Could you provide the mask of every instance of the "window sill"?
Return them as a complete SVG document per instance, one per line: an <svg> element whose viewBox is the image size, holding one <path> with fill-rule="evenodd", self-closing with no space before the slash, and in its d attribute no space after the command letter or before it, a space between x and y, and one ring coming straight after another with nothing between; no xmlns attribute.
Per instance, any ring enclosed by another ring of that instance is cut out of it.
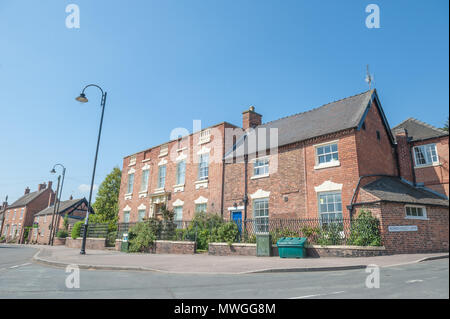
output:
<svg viewBox="0 0 450 319"><path fill-rule="evenodd" d="M330 162L321 164L314 166L315 171L316 170L328 168L341 166L339 161L332 161L334 162Z"/></svg>
<svg viewBox="0 0 450 319"><path fill-rule="evenodd" d="M183 192L184 190L185 184L177 184L179 185L175 185L173 186L174 190L174 193L179 192Z"/></svg>
<svg viewBox="0 0 450 319"><path fill-rule="evenodd" d="M204 180L197 181L193 184L195 184L195 188L197 189L204 188L208 188L208 183L209 183L208 179L206 179Z"/></svg>
<svg viewBox="0 0 450 319"><path fill-rule="evenodd" d="M124 195L125 199L125 200L132 199L132 193L129 193Z"/></svg>
<svg viewBox="0 0 450 319"><path fill-rule="evenodd" d="M154 193L163 193L164 191L164 187L160 188L155 189Z"/></svg>
<svg viewBox="0 0 450 319"><path fill-rule="evenodd" d="M405 216L405 219L412 220L430 220L430 219L426 217L414 216Z"/></svg>
<svg viewBox="0 0 450 319"><path fill-rule="evenodd" d="M144 163L150 161L150 159L145 159L140 162Z"/></svg>
<svg viewBox="0 0 450 319"><path fill-rule="evenodd" d="M254 180L257 179L266 178L270 176L269 174L265 174L263 175L255 175L250 178L250 179Z"/></svg>
<svg viewBox="0 0 450 319"><path fill-rule="evenodd" d="M147 197L147 190L139 192L139 198L143 198Z"/></svg>
<svg viewBox="0 0 450 319"><path fill-rule="evenodd" d="M131 164L130 162L128 166L130 166L128 167L136 165L136 162L132 162Z"/></svg>
<svg viewBox="0 0 450 319"><path fill-rule="evenodd" d="M207 140L200 141L196 144L198 145L202 145L210 142L212 140L209 139Z"/></svg>
<svg viewBox="0 0 450 319"><path fill-rule="evenodd" d="M439 163L430 163L432 164L416 165L414 167L415 169L422 168L431 167L440 166L443 164Z"/></svg>

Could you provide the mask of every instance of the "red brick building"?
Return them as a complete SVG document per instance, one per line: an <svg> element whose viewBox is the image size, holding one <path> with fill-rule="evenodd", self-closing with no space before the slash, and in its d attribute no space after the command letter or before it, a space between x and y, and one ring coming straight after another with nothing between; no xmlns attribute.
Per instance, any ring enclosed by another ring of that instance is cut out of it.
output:
<svg viewBox="0 0 450 319"><path fill-rule="evenodd" d="M399 148L399 153L402 157L402 163L404 166L404 175L406 179L413 183L419 184L439 193L449 196L449 134L448 132L412 118L409 118L392 129L396 137Z"/></svg>
<svg viewBox="0 0 450 319"><path fill-rule="evenodd" d="M234 151L230 152L226 155L225 184L225 205L231 217L261 218L261 223L269 214L271 218L321 218L350 217L349 212L345 208L351 201L360 177L371 174L397 175L396 146L375 89L311 110L264 124L260 122L255 128L247 131L246 137L240 140ZM270 141L279 142L274 146Z"/></svg>
<svg viewBox="0 0 450 319"><path fill-rule="evenodd" d="M64 219L67 215L69 225L72 225L79 221L82 221L86 216L88 201L84 198L76 199L70 198L69 200L60 202L59 211L55 213L55 217L53 217L58 219L53 223L57 223L56 232L64 227ZM34 215L33 228L28 237L29 241L33 243L44 244L49 244L49 239L54 208L54 203L52 203L47 207Z"/></svg>
<svg viewBox="0 0 450 319"><path fill-rule="evenodd" d="M252 107L242 114L242 130L226 122L217 126L220 133L211 138L219 147L215 152L223 157L223 163L217 160L209 165L210 171L206 185L198 178L201 165L197 163L185 164L185 181L181 184L176 181L179 161L185 158L194 159L204 152L194 148L202 144L199 137L204 131L189 136L183 141L188 141L190 146L186 147L182 141L175 140L125 158L120 196L120 222L138 221L145 216L154 216L162 203L176 210L178 218L188 220L198 211L222 213L224 217L235 220L253 218L256 232L267 232L269 219L309 218L327 220L353 217L366 204L374 208L374 213L381 217L382 233L389 251L396 252L412 251L411 244L404 241L395 249L395 240L399 233L409 239L411 235L395 231L417 220L427 225L418 227L421 238L433 238L431 245L417 247L417 251L448 250L448 189L448 134L422 123L419 128L405 127L410 121L406 121L391 131L376 90L370 90L360 94L336 101L311 110L266 123L262 123L262 116ZM161 166L165 166L164 177L170 184L159 185ZM385 187L384 192L369 193L374 187L379 190ZM436 146L437 154L429 147L430 143ZM174 153L171 161L167 160L169 152ZM370 193L371 200L366 202L364 197ZM431 218L423 219L426 210ZM209 149L208 145L202 145L201 150ZM415 162L412 156L413 152L417 156Z"/></svg>
<svg viewBox="0 0 450 319"><path fill-rule="evenodd" d="M135 222L150 216L159 216L162 205L166 205L169 209L174 209L178 220L189 220L193 218L195 211L202 211L220 213L222 205L223 159L225 149L224 138L225 130L237 128L234 125L224 122L195 133L187 135L181 138L176 138L164 144L156 146L124 158L119 199L119 222Z"/></svg>
<svg viewBox="0 0 450 319"><path fill-rule="evenodd" d="M7 207L4 213L4 217L2 235L5 237L6 241L15 241L19 243L24 243L24 233L25 227L29 227L32 226L35 214L54 202L55 194L51 187L53 182L49 181L48 184L44 183L38 185L37 191L31 193L28 187L25 190L24 195Z"/></svg>

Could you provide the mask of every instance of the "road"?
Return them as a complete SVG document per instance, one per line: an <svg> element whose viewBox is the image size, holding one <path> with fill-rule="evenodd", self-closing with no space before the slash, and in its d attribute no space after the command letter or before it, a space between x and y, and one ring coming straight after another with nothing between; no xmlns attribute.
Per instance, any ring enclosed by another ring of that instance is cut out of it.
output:
<svg viewBox="0 0 450 319"><path fill-rule="evenodd" d="M33 263L31 259L37 249L29 247L0 246L0 298L162 298L212 298L224 299L257 298L282 299L335 298L444 298L449 299L449 259L444 259L380 269L380 287L370 289L365 286L367 274L364 269L358 270L313 272L249 274L245 275L193 275L171 274L152 272L80 270L80 288L66 288L66 278L69 274L64 269L51 267Z"/></svg>

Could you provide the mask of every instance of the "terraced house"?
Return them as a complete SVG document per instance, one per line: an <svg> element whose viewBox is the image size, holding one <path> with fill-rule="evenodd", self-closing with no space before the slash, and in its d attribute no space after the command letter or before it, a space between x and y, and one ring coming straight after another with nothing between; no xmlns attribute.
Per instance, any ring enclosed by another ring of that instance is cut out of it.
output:
<svg viewBox="0 0 450 319"><path fill-rule="evenodd" d="M34 215L46 207L50 204L53 204L55 198L55 194L51 187L53 182L49 181L48 184L44 183L38 185L37 191L31 192L28 186L25 190L24 195L7 207L4 212L3 230L2 235L8 241L15 241L22 244L24 241L25 227L31 227L33 223Z"/></svg>
<svg viewBox="0 0 450 319"><path fill-rule="evenodd" d="M224 217L235 221L251 219L255 233L269 231L269 220L285 219L317 219L322 222L351 218L364 207L372 207L373 211L381 220L381 229L388 250L400 252L413 251L448 250L448 133L415 120L407 120L391 130L376 90L371 90L330 103L306 112L263 123L262 116L252 107L242 113L242 131L230 124L222 125L235 129L220 144L223 150L223 163L215 164L214 173L210 175L206 193L201 188L201 163L185 167L185 182L179 186L176 179L180 157L171 165L164 160L163 148L183 149L175 141L125 158L120 199L121 203L121 221L135 221L142 218L150 205L149 217L159 208L154 203L165 203L175 210L179 219L191 219L195 211L221 212ZM411 233L391 231L393 226L409 226L417 227L417 235L429 245L411 245ZM147 192L145 169L153 171L151 192ZM136 177L141 180L141 193L134 189ZM199 133L193 136L193 145L199 144ZM163 175L172 187L159 183ZM433 220L427 219L426 211Z"/></svg>
<svg viewBox="0 0 450 319"><path fill-rule="evenodd" d="M237 128L234 125L224 122L189 135L184 136L129 156L124 158L119 199L119 221L127 223L139 221L147 217L156 217L161 216L161 209L163 205L175 211L177 220L191 220L195 213L200 211L220 213L222 205L223 175L223 158L225 150L224 138L225 130Z"/></svg>

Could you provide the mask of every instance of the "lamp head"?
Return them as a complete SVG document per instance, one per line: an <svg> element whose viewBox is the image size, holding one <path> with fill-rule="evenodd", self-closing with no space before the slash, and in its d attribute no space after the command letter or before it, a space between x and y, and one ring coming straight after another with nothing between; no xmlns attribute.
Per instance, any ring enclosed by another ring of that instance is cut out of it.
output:
<svg viewBox="0 0 450 319"><path fill-rule="evenodd" d="M53 174L57 172L56 171L54 168L49 172Z"/></svg>
<svg viewBox="0 0 450 319"><path fill-rule="evenodd" d="M87 99L85 94L83 93L82 93L75 99L78 101L82 103L87 103L88 101L88 99Z"/></svg>

